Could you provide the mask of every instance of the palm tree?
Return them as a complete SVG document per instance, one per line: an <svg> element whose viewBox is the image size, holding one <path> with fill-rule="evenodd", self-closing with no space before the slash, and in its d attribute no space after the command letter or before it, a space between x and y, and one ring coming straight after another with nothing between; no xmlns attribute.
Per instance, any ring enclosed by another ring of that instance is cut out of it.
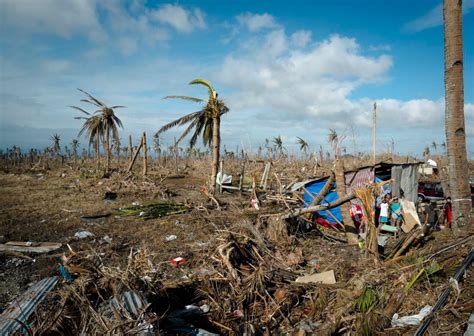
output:
<svg viewBox="0 0 474 336"><path fill-rule="evenodd" d="M448 157L449 173L449 185L451 189L451 193L453 210L454 228L456 229L458 224L457 219L462 217L469 226L472 205L469 181L469 170L468 166L465 133L464 102L463 57L462 16L462 1L456 0L444 0L443 12L444 16L444 44L445 86L446 136Z"/></svg>
<svg viewBox="0 0 474 336"><path fill-rule="evenodd" d="M71 142L71 146L74 158L74 164L78 163L77 162L77 158L78 154L77 152L79 145L80 144L78 139L73 139Z"/></svg>
<svg viewBox="0 0 474 336"><path fill-rule="evenodd" d="M431 145L431 146L433 149L435 153L438 147L438 145L434 140Z"/></svg>
<svg viewBox="0 0 474 336"><path fill-rule="evenodd" d="M52 142L52 147L51 145L52 151L55 155L60 153L61 152L60 145L60 135L58 134L53 134L50 138Z"/></svg>
<svg viewBox="0 0 474 336"><path fill-rule="evenodd" d="M122 122L115 114L114 109L122 108L126 107L120 105L109 107L104 103L83 90L79 89L78 90L84 93L89 99L81 99L81 101L88 103L94 106L100 108L92 114L79 107L75 106L70 106L84 113L89 116L89 118L85 118L86 120L92 117L99 117L101 125L98 129L102 132L101 136L99 135L96 139L102 138L104 142L106 154L106 173L108 173L110 168L110 161L111 151L110 144L111 136L115 141L119 141L118 127L123 128ZM98 120L94 120L94 124L98 122Z"/></svg>
<svg viewBox="0 0 474 336"><path fill-rule="evenodd" d="M430 150L429 146L425 146L423 153L424 159L426 162L429 158L430 154Z"/></svg>
<svg viewBox="0 0 474 336"><path fill-rule="evenodd" d="M75 117L75 119L84 119L85 121L78 134L79 138L84 133L88 136L89 148L92 146L95 148L96 156L97 169L99 169L100 163L100 143L104 133L103 129L103 124L100 115L92 115L85 111L82 112L86 113L90 117Z"/></svg>
<svg viewBox="0 0 474 336"><path fill-rule="evenodd" d="M203 144L212 148L211 179L210 192L214 195L216 184L216 179L218 170L220 151L220 120L221 116L229 111L228 107L224 104L223 100L218 99L218 94L210 82L204 79L194 79L188 84L193 85L202 85L208 89L208 96L207 101L199 98L184 96L168 96L164 99L180 99L200 103L205 103L204 107L197 111L186 115L165 125L159 129L156 136L174 127L189 124L176 143L178 143L188 135L192 130L193 132L190 141L190 147L194 147L198 138L202 133Z"/></svg>
<svg viewBox="0 0 474 336"><path fill-rule="evenodd" d="M300 146L300 151L301 149L304 153L305 157L307 157L307 151L309 146L307 142L301 138L299 137L297 137L298 141L297 139L297 144L301 145Z"/></svg>
<svg viewBox="0 0 474 336"><path fill-rule="evenodd" d="M273 143L275 144L275 148L277 152L281 155L283 154L283 143L282 139L280 135L279 135L275 137L274 136Z"/></svg>

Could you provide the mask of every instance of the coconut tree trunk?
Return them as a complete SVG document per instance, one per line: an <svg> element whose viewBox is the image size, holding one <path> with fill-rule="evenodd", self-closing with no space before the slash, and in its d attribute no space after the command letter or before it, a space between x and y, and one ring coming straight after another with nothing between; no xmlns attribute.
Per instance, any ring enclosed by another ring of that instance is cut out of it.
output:
<svg viewBox="0 0 474 336"><path fill-rule="evenodd" d="M350 215L350 208L349 203L343 203L340 207L346 233L346 237L349 245L357 245L358 241L358 236L356 228ZM339 200L346 196L346 191L345 180L343 159L336 158L335 170L336 186L337 193Z"/></svg>
<svg viewBox="0 0 474 336"><path fill-rule="evenodd" d="M446 116L445 114L447 149L448 153L449 183L451 190L453 213L453 229L457 229L460 223L465 223L469 225L472 205L471 200L465 134L464 107L463 66L462 10L462 0L444 0L444 29L445 73L445 92Z"/></svg>
<svg viewBox="0 0 474 336"><path fill-rule="evenodd" d="M106 167L105 172L108 173L110 168L110 133L109 126L106 126Z"/></svg>
<svg viewBox="0 0 474 336"><path fill-rule="evenodd" d="M96 138L95 148L96 152L96 158L97 170L99 170L100 166L100 135L101 134L97 133Z"/></svg>
<svg viewBox="0 0 474 336"><path fill-rule="evenodd" d="M210 190L211 194L215 194L216 184L216 179L218 171L219 162L220 148L220 116L213 117L213 132L212 153L211 176Z"/></svg>

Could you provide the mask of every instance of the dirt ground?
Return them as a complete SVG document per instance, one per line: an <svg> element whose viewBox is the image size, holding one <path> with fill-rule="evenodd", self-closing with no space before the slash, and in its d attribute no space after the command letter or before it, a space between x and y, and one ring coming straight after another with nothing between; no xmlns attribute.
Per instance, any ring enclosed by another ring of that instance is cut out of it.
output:
<svg viewBox="0 0 474 336"><path fill-rule="evenodd" d="M63 253L69 253L69 246L74 251L92 251L102 255L103 264L125 267L132 250L145 249L151 253L151 260L159 270L160 282L188 279L197 274L225 274L216 268L215 256L225 234L233 233L237 226L254 226L260 222L259 215L277 213L285 210L285 205L273 202L259 212L249 209L250 194L226 193L217 197L225 206L223 212L212 208L212 204L200 190L207 178L198 174L163 180L159 174L152 174L145 180L138 178L126 181L118 173L107 179L67 169L31 173L0 173L0 243L12 241L58 242L63 244L61 249L46 254L32 255L33 260L25 259L20 255L0 253L0 309L4 307L33 282L52 275L59 275L59 260ZM360 276L386 292L378 294L388 302L391 291L404 286L418 270L416 252L403 260L388 267L376 264L360 249L341 242L324 239L319 235L308 232L289 236L283 244L270 247L276 260L285 262L279 267L295 274L304 274L334 270L337 284L324 290L327 295L320 313L311 315L307 310L310 288L297 300L289 300L289 313L281 322L280 334L304 333L318 334L317 328L310 332L301 326L302 321L324 325L345 301L342 297L343 288ZM444 268L444 276L426 278L416 282L410 295L406 296L397 312L400 316L416 314L425 304L434 305L441 290L446 287L447 280L471 249L473 243L467 243L442 255L439 262ZM468 318L474 307L473 273L471 267L467 273L456 301L452 300L437 316L429 330L430 334L462 335ZM166 200L187 204L190 208L187 213L146 220L137 216L125 216L116 210L128 206ZM456 240L451 233L441 231L436 233L420 250L424 256ZM363 314L352 311L343 316L344 320L334 334L357 334L357 325ZM235 328L226 326L226 319L214 324L214 332L225 334L241 334ZM413 332L417 327L389 328L371 334L387 334L400 335ZM170 266L169 261L176 257L185 257L186 263L179 267ZM94 237L79 239L73 235L82 229L93 233ZM107 217L85 221L81 215L111 214ZM110 201L104 200L105 192L117 192L117 199ZM280 286L288 292L299 291L286 284ZM176 240L166 241L167 235L176 235ZM274 296L279 285L267 291ZM181 305L197 303L191 298ZM220 304L211 302L211 311ZM107 236L112 239L108 243L102 239ZM342 237L341 233L324 231ZM266 334L263 330L254 334Z"/></svg>

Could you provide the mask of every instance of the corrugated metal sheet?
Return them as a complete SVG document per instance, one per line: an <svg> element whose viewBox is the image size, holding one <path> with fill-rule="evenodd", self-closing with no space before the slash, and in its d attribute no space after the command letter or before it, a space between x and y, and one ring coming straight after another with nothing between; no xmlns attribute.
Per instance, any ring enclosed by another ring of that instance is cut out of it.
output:
<svg viewBox="0 0 474 336"><path fill-rule="evenodd" d="M0 335L10 335L21 327L21 324L17 322L19 321L27 325L28 318L35 310L37 306L44 298L46 294L54 288L58 281L58 277L50 277L39 281L34 284L27 290L16 298L15 299L0 316Z"/></svg>

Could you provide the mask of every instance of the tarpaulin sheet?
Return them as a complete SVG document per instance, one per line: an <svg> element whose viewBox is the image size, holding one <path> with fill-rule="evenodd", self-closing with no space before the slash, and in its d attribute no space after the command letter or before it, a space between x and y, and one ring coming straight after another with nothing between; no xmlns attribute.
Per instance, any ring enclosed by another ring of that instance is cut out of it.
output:
<svg viewBox="0 0 474 336"><path fill-rule="evenodd" d="M315 197L321 190L324 186L326 182L322 181L323 182L318 182L310 184L305 187L306 190L304 194L304 201L306 205L310 205ZM335 190L329 192L324 199L320 204L323 205L329 203L338 199L337 193ZM324 219L328 221L331 224L337 224L337 221L332 218L326 211L318 211L317 213ZM337 207L332 209L328 210L337 220L341 222L343 221L340 209L341 208ZM333 185L333 189L335 189L335 182ZM312 194L310 196L308 192Z"/></svg>

